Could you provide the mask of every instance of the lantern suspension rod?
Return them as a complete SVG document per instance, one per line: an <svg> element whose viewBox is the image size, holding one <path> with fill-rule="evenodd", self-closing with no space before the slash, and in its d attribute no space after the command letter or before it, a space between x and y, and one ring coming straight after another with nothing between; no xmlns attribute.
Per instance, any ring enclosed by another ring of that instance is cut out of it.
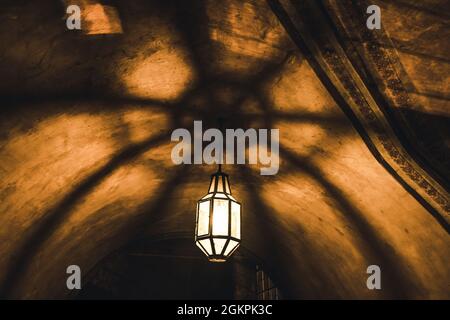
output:
<svg viewBox="0 0 450 320"><path fill-rule="evenodd" d="M224 117L220 116L217 119L218 125L223 137L225 136L224 123ZM222 145L222 149L221 147L219 160L218 167L218 172L221 173L222 173L222 168L223 156L224 145ZM222 144L226 143L223 141L222 141Z"/></svg>

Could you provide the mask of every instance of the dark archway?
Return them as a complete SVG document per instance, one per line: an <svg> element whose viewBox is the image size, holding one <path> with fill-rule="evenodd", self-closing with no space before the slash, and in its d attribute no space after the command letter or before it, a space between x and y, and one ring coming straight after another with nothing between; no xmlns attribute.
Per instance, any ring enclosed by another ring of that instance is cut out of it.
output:
<svg viewBox="0 0 450 320"><path fill-rule="evenodd" d="M215 299L280 299L281 293L264 271L260 261L244 248L240 248L237 254L224 263L212 263L208 261L201 251L194 246L193 241L186 238L170 238L172 239L156 240L135 243L111 254L97 264L86 277L83 282L83 289L73 297L77 299Z"/></svg>

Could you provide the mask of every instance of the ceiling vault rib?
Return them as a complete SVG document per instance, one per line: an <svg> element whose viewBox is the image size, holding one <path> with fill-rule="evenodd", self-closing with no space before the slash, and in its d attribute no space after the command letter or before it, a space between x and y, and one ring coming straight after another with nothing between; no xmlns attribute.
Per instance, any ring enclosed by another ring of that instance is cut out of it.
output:
<svg viewBox="0 0 450 320"><path fill-rule="evenodd" d="M0 285L0 298L3 299L12 297L14 293L14 288L19 282L24 273L28 272L32 259L37 255L44 244L67 219L72 214L74 206L110 175L122 165L134 159L143 153L161 144L168 136L167 132L151 137L139 143L132 144L120 151L115 155L101 167L97 170L93 172L78 184L58 203L44 214L41 223L36 226L27 236L22 239L16 252L15 258L5 272L4 280Z"/></svg>
<svg viewBox="0 0 450 320"><path fill-rule="evenodd" d="M391 127L407 151L424 170L446 190L450 189L449 183L446 179L449 173L446 165L429 156L428 151L416 141L421 139L416 133L402 110L413 110L411 93L423 96L428 96L435 99L448 100L445 96L438 94L419 92L414 83L405 70L400 60L399 52L402 51L384 29L373 32L365 27L365 16L361 14L369 4L363 0L356 2L348 0L329 0L320 4L324 13L329 19L331 24L337 29L336 36L345 49L349 60L356 66L356 70L368 85L367 86L386 118L391 123ZM380 81L382 85L377 85Z"/></svg>
<svg viewBox="0 0 450 320"><path fill-rule="evenodd" d="M446 231L450 233L450 206L449 195L445 188L428 174L412 157L406 150L394 131L382 110L361 78L338 41L334 35L334 32L315 1L307 0L295 3L288 0L267 0L269 5L293 41L301 51L325 87L330 93L340 107L349 118L373 155L386 170L413 196L427 209Z"/></svg>

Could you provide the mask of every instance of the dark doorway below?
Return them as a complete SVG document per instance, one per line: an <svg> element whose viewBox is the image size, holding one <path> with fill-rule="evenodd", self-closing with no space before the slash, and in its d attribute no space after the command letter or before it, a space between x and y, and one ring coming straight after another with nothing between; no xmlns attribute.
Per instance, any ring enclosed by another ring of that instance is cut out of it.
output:
<svg viewBox="0 0 450 320"><path fill-rule="evenodd" d="M201 251L197 249L193 242L183 239L155 241L150 244L134 246L115 253L107 257L96 266L88 275L76 299L257 299L257 268L261 269L253 259L238 253L226 262L222 263L213 263L208 261Z"/></svg>

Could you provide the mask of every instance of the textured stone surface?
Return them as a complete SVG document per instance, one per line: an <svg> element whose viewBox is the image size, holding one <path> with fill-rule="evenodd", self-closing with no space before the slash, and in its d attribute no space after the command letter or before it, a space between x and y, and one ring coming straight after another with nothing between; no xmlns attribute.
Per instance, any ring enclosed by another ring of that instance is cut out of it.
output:
<svg viewBox="0 0 450 320"><path fill-rule="evenodd" d="M232 190L243 204L243 246L267 263L280 287L292 298L449 298L450 236L418 202L395 181L374 158L350 123L289 39L264 1L229 1L219 4L214 1L171 2L141 1L117 2L116 6L123 26L123 34L95 36L64 30L64 5L50 1L19 3L9 0L0 14L0 91L3 95L0 121L0 284L9 296L20 298L61 298L70 295L65 287L66 265L77 264L87 272L104 257L139 237L149 238L181 233L194 234L195 203L206 191L212 166L175 167L170 160L170 133L173 128L192 125L192 119L201 119L213 126L218 113L229 114L228 127L280 127L281 145L281 164L279 175L262 177L255 166L224 166L231 178ZM383 275L383 291L369 291L366 287L366 267L371 264L380 264Z"/></svg>

